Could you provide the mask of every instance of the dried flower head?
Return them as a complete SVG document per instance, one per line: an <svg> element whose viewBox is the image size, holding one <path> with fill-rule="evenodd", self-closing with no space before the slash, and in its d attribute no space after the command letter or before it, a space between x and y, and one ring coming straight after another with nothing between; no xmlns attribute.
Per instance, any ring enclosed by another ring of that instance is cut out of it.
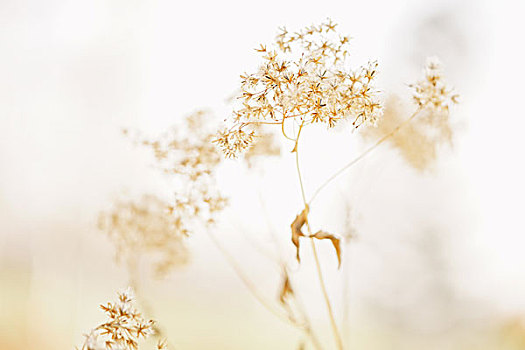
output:
<svg viewBox="0 0 525 350"><path fill-rule="evenodd" d="M220 148L226 157L230 158L234 158L238 154L246 150L252 143L254 139L255 133L254 131L246 132L239 128L240 129L229 130L225 130L220 132L214 142L217 143Z"/></svg>
<svg viewBox="0 0 525 350"><path fill-rule="evenodd" d="M214 223L217 215L225 206L227 202L226 198L221 195L216 185L215 178L216 169L222 160L220 154L211 142L215 135L216 126L211 122L213 118L207 113L203 111L198 111L186 117L183 124L172 128L169 132L154 140L142 140L142 144L152 149L159 165L164 172L172 176L175 192L174 201L169 207L178 228L185 234L189 234L203 224L208 225Z"/></svg>
<svg viewBox="0 0 525 350"><path fill-rule="evenodd" d="M167 174L174 175L182 181L201 182L209 182L221 160L220 154L211 143L215 135L216 126L212 122L213 118L210 114L201 110L188 115L183 122L173 127L165 133L154 139L146 139L139 136L134 136L135 141L151 149L161 170Z"/></svg>
<svg viewBox="0 0 525 350"><path fill-rule="evenodd" d="M241 92L238 98L239 104L229 121L231 126L218 134L215 140L227 157L234 157L248 148L255 139L253 125L266 124L276 124L281 126L282 133L287 137L285 131L285 123L294 123L302 126L315 123L322 123L332 128L338 121L350 119L356 127L365 123L374 124L381 115L381 109L373 83L377 73L377 63L372 62L355 70L348 68L348 46L350 38L336 33L336 24L330 20L319 25L307 27L295 33L289 32L283 27L272 45L268 46L261 45L257 50L262 56L263 62L255 73L241 75Z"/></svg>
<svg viewBox="0 0 525 350"><path fill-rule="evenodd" d="M95 328L87 335L81 350L139 350L139 340L145 339L154 334L154 321L150 320L145 320L139 311L135 308L134 303L133 294L130 288L118 294L118 298L116 302L109 302L101 306L107 317L106 321Z"/></svg>
<svg viewBox="0 0 525 350"><path fill-rule="evenodd" d="M389 134L389 141L400 153L405 160L417 170L424 170L436 159L438 147L444 143L452 144L452 129L449 116L449 107L458 102L458 95L444 83L443 72L440 64L436 57L427 60L427 64L424 73L424 78L417 83L410 86L414 89L413 97L419 108L412 117L408 117L407 110L396 96L390 96L385 105L384 116L376 128L367 128L363 134L367 138L380 139Z"/></svg>
<svg viewBox="0 0 525 350"><path fill-rule="evenodd" d="M173 180L174 190L173 201L165 202L153 196L144 196L139 203L129 201L116 203L114 210L101 216L101 228L106 231L115 242L119 253L134 258L138 253L146 251L160 255L161 258L155 269L159 275L164 275L173 267L187 260L188 253L184 245L184 238L196 231L214 223L217 215L226 206L227 200L219 193L215 181L215 172L222 159L218 151L211 142L216 129L209 114L203 111L198 111L185 118L183 123L172 128L166 133L155 139L148 139L136 134L130 135L130 131L124 131L137 143L150 149L155 157L158 167Z"/></svg>
<svg viewBox="0 0 525 350"><path fill-rule="evenodd" d="M442 65L439 59L435 57L431 57L427 59L424 71L424 79L421 80L414 84L409 85L413 90L413 96L414 100L419 107L431 108L435 110L448 112L450 106L457 103L459 97L445 82L443 76L443 70Z"/></svg>
<svg viewBox="0 0 525 350"><path fill-rule="evenodd" d="M390 136L389 142L395 149L399 150L400 154L409 165L420 171L427 169L437 158L438 148L443 144L451 144L453 133L448 114L443 111L436 111L432 109L425 109L419 113L420 115L412 120L409 124L405 125ZM367 139L376 140L390 133L407 120L407 110L398 97L394 96L390 96L385 103L385 109L383 118L376 128L368 128L361 134Z"/></svg>
<svg viewBox="0 0 525 350"><path fill-rule="evenodd" d="M156 258L155 270L158 275L164 275L175 266L185 263L190 256L184 242L188 229L169 212L169 205L157 197L150 195L144 195L137 201L119 201L115 202L112 210L101 214L99 218L99 228L106 232L116 247L118 261L125 261L131 268L140 256L148 254Z"/></svg>

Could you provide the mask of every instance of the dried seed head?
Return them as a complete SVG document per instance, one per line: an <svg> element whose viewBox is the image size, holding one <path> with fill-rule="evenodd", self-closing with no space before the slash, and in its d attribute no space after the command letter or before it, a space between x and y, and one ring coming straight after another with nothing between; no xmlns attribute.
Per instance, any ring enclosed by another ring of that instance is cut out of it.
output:
<svg viewBox="0 0 525 350"><path fill-rule="evenodd" d="M156 159L158 167L167 174L176 176L183 181L207 181L213 174L215 170L221 161L220 153L216 149L210 142L214 137L216 127L213 122L214 118L208 113L204 111L198 111L189 115L185 118L183 123L178 124L157 138L151 139L144 138L139 135L134 137L135 142L145 146L151 150Z"/></svg>
<svg viewBox="0 0 525 350"><path fill-rule="evenodd" d="M111 211L101 213L99 220L99 228L108 234L116 247L118 261L123 262L132 267L140 256L150 255L156 258L155 269L158 274L163 275L170 271L175 266L183 264L188 261L189 254L184 241L187 230L177 218L170 214L168 209L169 204L156 197L149 195L144 195L137 201L116 201ZM132 294L121 294L120 297L132 300Z"/></svg>
<svg viewBox="0 0 525 350"><path fill-rule="evenodd" d="M284 123L294 122L299 125L306 125L314 123L324 123L329 128L335 126L340 120L351 120L355 127L365 124L375 124L381 115L382 109L378 99L378 94L373 85L377 72L377 62L371 62L367 65L353 70L348 67L348 53L349 37L339 35L336 30L336 24L329 20L321 25L307 27L294 34L282 27L273 44L256 49L262 56L263 62L255 73L241 75L241 90L237 98L239 102L229 121L231 125L228 129L218 134L215 140L227 157L234 157L246 149L254 140L253 126L261 124L279 124L284 131Z"/></svg>
<svg viewBox="0 0 525 350"><path fill-rule="evenodd" d="M132 292L129 288L126 291L119 293L117 302L109 302L101 306L107 316L106 321L93 329L87 336L80 350L139 350L139 340L149 338L154 332L154 321L150 320L145 320L139 311L135 308L132 296Z"/></svg>
<svg viewBox="0 0 525 350"><path fill-rule="evenodd" d="M142 253L152 254L158 259L155 267L158 275L162 276L168 273L173 267L188 261L189 254L184 244L185 237L214 223L218 214L226 207L227 200L219 193L215 181L215 172L222 159L219 152L211 142L216 128L210 115L202 110L185 117L184 122L157 138L147 139L139 135L126 132L137 143L150 149L155 157L157 166L173 180L175 194L172 201L165 201L147 194L137 201L120 201L115 204L113 210L102 214L100 218L100 226L114 241L117 247L117 255L125 257L130 267L134 265L129 262Z"/></svg>
<svg viewBox="0 0 525 350"><path fill-rule="evenodd" d="M413 98L417 105L421 107L435 109L433 110L448 112L450 107L458 102L459 96L444 82L442 65L439 59L435 57L431 57L427 59L424 71L424 78L416 83L409 86L413 89Z"/></svg>
<svg viewBox="0 0 525 350"><path fill-rule="evenodd" d="M454 93L452 89L447 87L444 81L442 66L437 58L429 58L424 71L424 78L410 86L413 90L413 97L419 108L417 117L401 128L397 127L403 124L407 119L409 113L397 97L391 95L386 102L384 116L376 128L367 128L363 134L366 138L379 139L395 131L389 138L389 142L400 151L401 156L413 167L418 170L427 169L437 157L437 152L439 145L452 143L453 129L450 122L449 113L450 106L458 102L458 95Z"/></svg>
<svg viewBox="0 0 525 350"><path fill-rule="evenodd" d="M234 158L240 153L246 150L250 146L254 139L255 132L253 131L247 133L241 129L237 129L232 131L225 130L219 133L213 142L217 144L220 148L226 157L230 158Z"/></svg>

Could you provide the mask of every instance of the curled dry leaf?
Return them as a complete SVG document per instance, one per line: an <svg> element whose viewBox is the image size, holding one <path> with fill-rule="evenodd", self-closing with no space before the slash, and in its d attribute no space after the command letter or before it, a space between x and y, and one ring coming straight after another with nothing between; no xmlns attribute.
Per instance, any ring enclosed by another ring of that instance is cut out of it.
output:
<svg viewBox="0 0 525 350"><path fill-rule="evenodd" d="M340 244L341 242L340 238L333 234L320 230L314 234L310 236L305 235L302 231L302 228L307 221L308 211L309 213L309 208L307 205L304 210L295 218L291 225L292 235L292 241L296 248L296 257L299 263L300 261L300 256L299 252L300 248L300 237L306 237L315 238L320 240L325 239L329 239L332 243L336 251L337 256L338 260L338 269L341 265L341 248Z"/></svg>
<svg viewBox="0 0 525 350"><path fill-rule="evenodd" d="M338 260L338 268L340 268L341 264L341 255L340 238L339 238L334 235L324 231L320 230L319 229L312 237L320 240L325 239L329 239L332 243L336 251L337 256Z"/></svg>
<svg viewBox="0 0 525 350"><path fill-rule="evenodd" d="M279 296L279 300L282 305L286 304L286 301L287 297L295 295L294 294L294 292L292 288L288 274L286 270L287 269L283 269L283 280Z"/></svg>
<svg viewBox="0 0 525 350"><path fill-rule="evenodd" d="M292 235L292 241L296 248L296 257L298 262L300 262L300 256L299 252L300 248L300 242L299 237L304 237L305 236L301 230L303 226L306 223L309 210L308 204L303 211L295 218L291 225Z"/></svg>

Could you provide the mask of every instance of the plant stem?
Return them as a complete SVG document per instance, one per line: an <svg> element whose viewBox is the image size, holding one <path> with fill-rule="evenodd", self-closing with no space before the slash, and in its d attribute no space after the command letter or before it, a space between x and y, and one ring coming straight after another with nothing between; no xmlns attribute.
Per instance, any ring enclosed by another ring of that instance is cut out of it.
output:
<svg viewBox="0 0 525 350"><path fill-rule="evenodd" d="M211 240L222 254L227 261L234 270L238 276L248 289L251 293L260 303L264 307L273 314L285 322L290 323L290 320L283 314L277 310L272 306L270 302L263 297L259 292L254 284L246 275L235 259L226 249L215 236L214 234L208 231L208 235Z"/></svg>
<svg viewBox="0 0 525 350"><path fill-rule="evenodd" d="M343 349L343 345L341 337L335 319L331 304L325 284L320 262L317 252L315 242L313 237L310 237L311 246L314 257L316 267L317 271L318 277L328 313L329 315L331 326L338 349L341 350ZM308 204L307 202L299 164L299 159L298 144L299 138L304 121L299 128L297 137L295 145L293 151L295 154L296 165L299 181L303 201L305 208L308 208ZM306 218L306 223L309 235L312 236L312 232L310 226L308 218Z"/></svg>
<svg viewBox="0 0 525 350"><path fill-rule="evenodd" d="M307 204L311 204L313 201L321 191L323 189L336 178L344 172L362 159L380 145L391 137L403 127L412 121L419 113L425 106L421 106L406 120L395 128L389 133L384 136L357 157L342 167L326 180L323 184L318 187Z"/></svg>
<svg viewBox="0 0 525 350"><path fill-rule="evenodd" d="M311 326L311 322L306 312L305 308L296 292L295 293L295 300L298 311L301 315L304 322L305 333L309 336L312 343L316 349L323 349L316 335ZM270 219L260 192L259 193L259 198L263 212L265 218L268 226L268 230L272 237L275 244L276 249L278 252L278 259L279 265L287 269L286 263L282 257L283 256L282 249L279 243L278 237L275 232L275 231L271 225L271 221ZM294 287L294 283L292 278L289 274L289 282L291 286L292 290L296 291L298 290Z"/></svg>
<svg viewBox="0 0 525 350"><path fill-rule="evenodd" d="M266 299L262 296L253 282L249 279L233 256L226 250L220 241L216 238L214 234L209 231L207 231L209 237L214 244L222 254L226 260L230 265L241 280L248 290L261 305L282 321L302 330L303 330L310 339L312 343L317 350L321 350L322 348L319 341L313 332L308 321L304 324L300 324L280 312Z"/></svg>

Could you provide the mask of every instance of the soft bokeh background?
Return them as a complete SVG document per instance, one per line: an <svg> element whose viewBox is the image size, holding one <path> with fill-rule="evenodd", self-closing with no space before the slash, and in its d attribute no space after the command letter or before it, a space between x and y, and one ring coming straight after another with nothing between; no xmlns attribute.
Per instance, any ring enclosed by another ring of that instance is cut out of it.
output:
<svg viewBox="0 0 525 350"><path fill-rule="evenodd" d="M81 343L83 334L103 319L97 305L112 298L129 280L125 269L115 264L113 246L96 228L96 217L119 193L165 192L168 186L151 166L152 159L120 135L122 126L153 133L158 133L198 107L221 108L237 86L239 74L258 65L253 48L272 39L278 26L285 25L292 30L332 17L354 39L352 55L357 65L376 58L381 66L380 87L408 99L406 84L417 79L426 56L438 55L445 64L447 77L460 93L463 101L453 113L456 133L453 149L445 148L431 170L420 173L408 167L396 153L384 146L340 179L319 198L314 219L340 234L352 229L358 238L345 250L345 268L339 272L329 244L321 244L321 257L338 319L345 319L344 336L353 349L516 349L524 346L525 332L519 321L525 317L525 266L523 216L524 185L522 84L525 56L520 46L524 9L521 1L263 1L132 1L2 0L0 6L0 349L68 349ZM206 236L196 234L190 241L193 261L162 280L155 280L144 265L141 278L143 302L164 327L176 349L295 349L301 336L257 304ZM278 295L279 270L261 251L276 251L266 229L269 217L287 258L294 258L287 227L301 205L292 156L285 153L283 159L268 161L258 177L229 164L221 174L220 184L234 199L216 233L268 296ZM304 175L309 193L340 165L356 156L360 146L357 136L346 130L304 146ZM302 267L294 266L311 316L329 348L333 346L311 258L305 250Z"/></svg>

